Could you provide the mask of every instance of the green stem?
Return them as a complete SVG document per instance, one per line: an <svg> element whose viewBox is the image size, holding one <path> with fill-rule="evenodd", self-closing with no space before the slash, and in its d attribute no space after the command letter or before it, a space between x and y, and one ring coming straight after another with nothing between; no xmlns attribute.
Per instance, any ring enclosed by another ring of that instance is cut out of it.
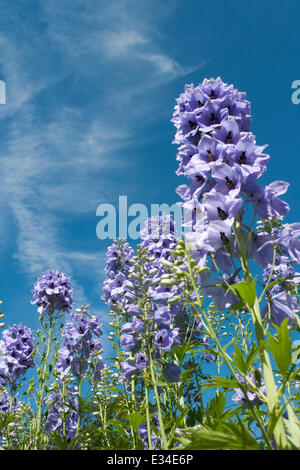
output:
<svg viewBox="0 0 300 470"><path fill-rule="evenodd" d="M201 309L201 313L204 318L200 318L203 325L209 335L215 343L226 364L236 381L239 382L238 378L234 369L228 357L227 353L224 352L222 347L214 330L206 313L202 308L202 304L197 287L196 283L191 266L190 262L188 262L188 266L191 283L196 296L196 300L198 304ZM272 450L272 445L260 417L255 408L250 405L250 410L253 414L265 438L268 448ZM248 400L247 391L241 382L240 386L245 396L246 400ZM189 260L189 256L187 253L187 257Z"/></svg>
<svg viewBox="0 0 300 470"><path fill-rule="evenodd" d="M276 415L276 411L280 409L280 403L279 401L270 358L267 350L263 345L260 355L263 367L263 371L266 389L267 391L267 406L270 413ZM256 336L258 344L262 343L265 339L258 300L256 299L254 306L251 310L254 322ZM281 415L278 419L274 429L274 437L277 444L280 449L286 449L289 447Z"/></svg>
<svg viewBox="0 0 300 470"><path fill-rule="evenodd" d="M55 323L53 319L53 313L54 311L52 306L49 315L49 325L48 340L47 345L46 354L43 361L43 370L42 375L40 381L41 385L41 389L39 391L38 401L37 408L37 417L35 425L34 442L34 449L37 450L37 443L40 431L41 425L42 413L44 394L46 386L46 377L48 362L51 346L52 335Z"/></svg>
<svg viewBox="0 0 300 470"><path fill-rule="evenodd" d="M147 378L145 381L145 390L146 408L146 418L147 426L148 440L148 444L149 450L153 450L152 444L151 431L150 413L149 406L149 393L148 386L146 382Z"/></svg>
<svg viewBox="0 0 300 470"><path fill-rule="evenodd" d="M149 349L149 362L151 377L152 379L154 392L156 400L158 415L160 428L162 443L162 449L164 450L168 450L168 445L166 437L164 428L164 424L162 416L162 412L161 410L159 393L158 392L156 379L150 348Z"/></svg>

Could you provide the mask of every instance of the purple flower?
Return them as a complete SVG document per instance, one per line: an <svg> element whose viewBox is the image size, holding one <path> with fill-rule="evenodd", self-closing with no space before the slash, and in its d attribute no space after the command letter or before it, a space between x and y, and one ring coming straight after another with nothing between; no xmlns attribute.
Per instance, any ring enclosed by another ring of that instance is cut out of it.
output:
<svg viewBox="0 0 300 470"><path fill-rule="evenodd" d="M278 218L286 214L289 210L289 205L285 202L279 199L277 195L283 194L288 189L288 183L277 181L272 183L266 187L261 186L255 182L250 183L246 185L246 189L248 193L250 200L252 200L256 211L258 215L262 220L269 219L276 217Z"/></svg>
<svg viewBox="0 0 300 470"><path fill-rule="evenodd" d="M145 369L148 365L149 363L147 355L143 353L138 353L136 356L136 365L138 369Z"/></svg>
<svg viewBox="0 0 300 470"><path fill-rule="evenodd" d="M162 369L162 373L165 379L170 383L175 383L180 382L180 375L181 371L179 366L175 364L171 363L166 363L168 364L164 364Z"/></svg>
<svg viewBox="0 0 300 470"><path fill-rule="evenodd" d="M169 325L172 319L172 314L171 316L170 308L167 306L159 306L159 308L155 311L154 318L157 323L161 325Z"/></svg>
<svg viewBox="0 0 300 470"><path fill-rule="evenodd" d="M8 384L13 384L21 377L24 375L27 369L34 366L34 361L32 355L34 346L33 343L33 337L31 329L30 329L21 323L3 331L2 336L1 345L5 352L5 356L1 364L0 373L0 384L4 386Z"/></svg>
<svg viewBox="0 0 300 470"><path fill-rule="evenodd" d="M163 329L162 328L155 336L154 341L154 345L159 349L164 349L162 350L168 349L172 346L173 342L173 340L171 334L171 330Z"/></svg>
<svg viewBox="0 0 300 470"><path fill-rule="evenodd" d="M76 396L77 388L73 387L69 387L64 400L61 391L51 393L47 398L46 403L50 410L46 424L45 429L48 434L52 431L60 433L62 436L63 429L65 426L65 433L68 442L76 437L77 433L78 419L78 399Z"/></svg>
<svg viewBox="0 0 300 470"><path fill-rule="evenodd" d="M133 350L135 349L137 344L137 340L133 335L127 334L122 334L120 337L120 344L123 349L129 350Z"/></svg>
<svg viewBox="0 0 300 470"><path fill-rule="evenodd" d="M235 388L235 394L232 398L233 401L238 404L248 405L249 401L252 406L260 402L259 396L252 390L250 385L247 380L238 374L237 373L239 382L246 385L247 390L247 394L248 402L245 395L241 388ZM266 394L266 389L263 381L259 376L260 374L258 370L256 374L248 374L247 376L253 384L255 386L264 394Z"/></svg>
<svg viewBox="0 0 300 470"><path fill-rule="evenodd" d="M125 361L121 363L121 367L122 375L125 379L130 379L133 375L137 373L138 369L134 363Z"/></svg>
<svg viewBox="0 0 300 470"><path fill-rule="evenodd" d="M280 234L279 241L285 251L291 258L295 263L300 263L300 242L299 238L300 234L300 223L295 223L291 224L285 224Z"/></svg>
<svg viewBox="0 0 300 470"><path fill-rule="evenodd" d="M10 400L11 402L10 396L6 389L0 392L0 418L2 418L9 413L11 408L12 413L16 413L20 408L20 403L16 397L14 397L12 402L12 406L11 407Z"/></svg>
<svg viewBox="0 0 300 470"><path fill-rule="evenodd" d="M138 429L141 439L144 445L144 450L149 449L148 433L147 424L143 423ZM161 440L160 436L153 433L151 433L151 440L152 448L158 450L161 448ZM153 430L153 426L157 432L158 433L160 433L160 428L158 416L156 413L152 416L151 421L152 428Z"/></svg>
<svg viewBox="0 0 300 470"><path fill-rule="evenodd" d="M208 223L214 220L223 221L227 220L232 226L234 219L238 214L241 207L242 201L241 199L237 199L230 196L219 193L213 191L208 193L204 195L203 205L205 209Z"/></svg>
<svg viewBox="0 0 300 470"><path fill-rule="evenodd" d="M234 304L239 302L239 300L228 288L225 283L225 279L229 284L234 282L232 280L229 276L225 275L224 274L223 278L211 279L204 287L204 292L206 297L212 297L217 309L221 312L226 309L231 308Z"/></svg>
<svg viewBox="0 0 300 470"><path fill-rule="evenodd" d="M72 297L72 289L69 278L62 272L49 270L43 274L37 281L32 292L33 296L33 300L31 303L38 306L38 312L43 315L48 314L56 310L60 312L69 312L72 307L73 302Z"/></svg>
<svg viewBox="0 0 300 470"><path fill-rule="evenodd" d="M134 255L134 251L130 245L126 242L121 242L118 244L113 244L107 249L106 256L106 261L105 272L110 278L114 278L117 273L128 270L130 266L129 262Z"/></svg>
<svg viewBox="0 0 300 470"><path fill-rule="evenodd" d="M58 356L59 360L56 366L58 372L61 380L71 371L76 376L83 376L87 369L88 365L88 359L92 356L96 357L96 369L100 372L102 367L102 358L100 354L102 349L100 338L102 335L102 325L97 317L88 313L88 306L82 307L75 312L71 313L70 318L67 322L62 333L63 343L62 347L58 352ZM94 377L96 381L99 373L96 373Z"/></svg>
<svg viewBox="0 0 300 470"><path fill-rule="evenodd" d="M239 195L242 185L244 178L241 170L239 166L231 166L223 162L218 162L212 170L212 175L217 184L214 187L215 192L219 194L225 195L229 195L233 198Z"/></svg>
<svg viewBox="0 0 300 470"><path fill-rule="evenodd" d="M296 298L284 292L280 292L271 296L269 302L269 307L267 304L262 310L262 316L266 317L270 316L270 321L276 325L280 326L283 320L287 318L289 319L289 323L293 326L297 326L297 313L299 313L299 308L298 303Z"/></svg>
<svg viewBox="0 0 300 470"><path fill-rule="evenodd" d="M277 284L272 287L272 292L278 292L283 290L287 290L291 287L291 283L296 284L300 284L300 274L295 271L292 265L292 260L285 256L281 256L277 255L275 259L275 264L268 264L264 269L263 278L266 283L275 281L284 278L288 277L290 278Z"/></svg>

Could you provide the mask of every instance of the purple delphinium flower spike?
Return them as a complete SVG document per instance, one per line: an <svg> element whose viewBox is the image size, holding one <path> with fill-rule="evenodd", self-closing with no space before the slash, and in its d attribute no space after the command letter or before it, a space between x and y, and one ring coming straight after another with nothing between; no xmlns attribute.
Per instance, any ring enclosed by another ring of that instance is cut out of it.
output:
<svg viewBox="0 0 300 470"><path fill-rule="evenodd" d="M32 331L21 323L4 330L2 334L1 345L5 352L5 356L1 364L0 373L0 385L5 386L8 384L14 384L18 379L22 377L29 368L34 366L34 362L32 354L34 348Z"/></svg>
<svg viewBox="0 0 300 470"><path fill-rule="evenodd" d="M73 302L72 297L72 289L70 280L63 272L48 270L38 279L32 291L33 299L31 303L38 306L38 312L42 315L49 314L52 308L52 311L56 310L60 312L68 312L71 310Z"/></svg>

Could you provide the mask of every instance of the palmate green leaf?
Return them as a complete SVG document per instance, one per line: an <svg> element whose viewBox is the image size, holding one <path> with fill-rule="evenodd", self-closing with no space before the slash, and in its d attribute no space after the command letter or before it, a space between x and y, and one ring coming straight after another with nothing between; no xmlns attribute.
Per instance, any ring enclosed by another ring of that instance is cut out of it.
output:
<svg viewBox="0 0 300 470"><path fill-rule="evenodd" d="M126 418L127 418L129 423L135 431L136 430L137 430L139 426L145 422L146 420L146 415L142 415L139 411L135 411L129 414L128 414Z"/></svg>
<svg viewBox="0 0 300 470"><path fill-rule="evenodd" d="M276 327L277 333L275 337L268 332L268 339L267 346L272 354L278 368L280 372L284 375L286 374L288 370L292 360L292 353L291 349L292 347L292 343L288 329L288 320L287 318L282 322L280 327Z"/></svg>
<svg viewBox="0 0 300 470"><path fill-rule="evenodd" d="M251 309L254 305L256 297L256 289L255 287L256 281L254 278L252 281L246 280L248 281L242 281L231 286L235 289L239 297L245 302L246 302Z"/></svg>
<svg viewBox="0 0 300 470"><path fill-rule="evenodd" d="M225 407L227 399L227 394L224 392L218 392L220 393L216 393L215 397L209 400L208 404L206 406L205 412L204 419L206 423L219 418L219 419L223 417L225 411Z"/></svg>
<svg viewBox="0 0 300 470"><path fill-rule="evenodd" d="M195 428L189 428L183 431L183 436L178 439L182 444L179 449L186 450L219 450L223 449L240 450L260 450L262 449L255 438L250 433L241 422L235 423L231 422L223 422L219 424L226 428L224 431L217 431L206 425L200 425Z"/></svg>

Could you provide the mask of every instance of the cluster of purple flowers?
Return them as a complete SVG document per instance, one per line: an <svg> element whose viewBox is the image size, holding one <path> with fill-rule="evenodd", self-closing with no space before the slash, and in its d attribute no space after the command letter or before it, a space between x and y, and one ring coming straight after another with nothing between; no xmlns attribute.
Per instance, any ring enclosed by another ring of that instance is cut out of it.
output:
<svg viewBox="0 0 300 470"><path fill-rule="evenodd" d="M179 144L177 159L180 163L176 174L186 176L189 184L178 186L177 192L183 200L184 223L192 230L186 234L186 239L200 264L205 264L212 253L216 263L230 280L235 269L232 260L239 257L239 247L233 229L236 222L240 223L244 241L249 239L248 254L261 268L272 263L275 245L280 245L283 255L287 255L295 263L300 263L300 224L283 225L283 229L257 232L249 231L243 224L243 219L247 206L252 204L254 212L261 220L269 222L283 218L289 209L289 205L278 197L287 191L289 184L283 181L276 181L266 186L259 184L258 180L266 170L266 165L270 157L264 153L265 146L257 146L255 137L250 130L250 104L245 98L245 94L239 92L231 86L224 83L218 78L203 81L199 86L187 85L185 92L178 97L172 121L177 128L174 143ZM216 303L224 297L224 289L218 289L211 293ZM228 306L237 300L230 292L225 300ZM294 308L291 315L295 316Z"/></svg>
<svg viewBox="0 0 300 470"><path fill-rule="evenodd" d="M0 418L6 415L11 411L13 413L17 412L20 408L20 403L15 396L10 404L11 400L10 397L7 391L3 390L0 394Z"/></svg>
<svg viewBox="0 0 300 470"><path fill-rule="evenodd" d="M144 446L144 450L145 450L149 449L149 445L148 434L147 425L148 424L144 423L138 428L138 431ZM161 438L158 434L151 433L151 439L152 449L157 450L161 449ZM160 432L160 428L158 416L156 413L152 416L151 421L152 425L154 425L158 433Z"/></svg>
<svg viewBox="0 0 300 470"><path fill-rule="evenodd" d="M250 389L246 392L247 398L241 388L236 388L234 396L232 398L233 401L238 404L248 405L250 403L252 405L259 403L261 401L258 394ZM264 383L258 374L251 373L247 375L248 378L255 387L259 389L262 394L266 395L266 388ZM250 388L248 381L244 378L238 374L238 379L240 383L245 384L246 388Z"/></svg>
<svg viewBox="0 0 300 470"><path fill-rule="evenodd" d="M59 312L69 312L72 307L73 302L72 299L72 289L70 280L63 272L48 270L47 272L43 273L36 283L32 291L33 299L32 304L37 305L38 307L38 312L42 315L49 314L56 310Z"/></svg>
<svg viewBox="0 0 300 470"><path fill-rule="evenodd" d="M141 233L141 247L148 255L144 267L148 280L144 286L147 290L147 297L151 306L146 319L145 314L137 305L137 300L134 290L139 281L126 281L125 285L131 293L127 298L127 302L131 302L131 306L126 310L133 315L132 320L125 323L122 327L122 333L120 337L120 343L122 348L136 354L136 363L126 361L122 363L122 370L124 378L129 378L135 373L146 368L149 362L149 358L143 349L146 347L145 338L150 339L157 352L157 358L164 351L180 344L179 335L179 328L173 326L175 316L179 314L182 307L179 303L169 306L167 301L179 294L181 288L178 284L165 288L160 282L161 276L167 272L162 262L164 260L171 261L171 251L176 248L177 240L174 222L170 216L164 215L148 218ZM162 373L169 382L178 382L180 378L180 368L175 364L165 364L162 368Z"/></svg>
<svg viewBox="0 0 300 470"><path fill-rule="evenodd" d="M102 334L102 325L97 317L93 315L88 315L88 307L82 307L75 312L70 314L70 318L67 322L62 333L63 343L62 347L58 352L59 360L55 368L59 373L60 378L63 379L71 370L74 375L78 377L82 377L88 368L88 360L91 355L95 356L97 360L94 373L94 379L98 381L101 377L101 371L104 367L102 361L101 353L102 347L100 341Z"/></svg>
<svg viewBox="0 0 300 470"><path fill-rule="evenodd" d="M130 261L134 255L134 251L130 245L126 242L120 241L118 244L114 243L108 248L106 255L106 263L105 270L107 277L103 284L103 291L102 300L110 306L111 310L113 310L117 307L122 308L126 308L127 304L130 303L125 296L126 288L126 283L128 276L130 266Z"/></svg>
<svg viewBox="0 0 300 470"><path fill-rule="evenodd" d="M45 430L48 433L52 431L62 434L64 428L65 430L65 435L68 442L76 437L78 424L78 398L76 395L77 387L68 387L66 395L68 396L64 399L60 391L52 392L47 398L46 403L50 410L46 424Z"/></svg>
<svg viewBox="0 0 300 470"><path fill-rule="evenodd" d="M27 370L29 368L34 366L34 362L32 353L34 348L32 330L20 323L9 328L2 332L1 347L6 354L1 362L0 369L0 385L5 386L8 384L15 384L17 380L23 376Z"/></svg>

